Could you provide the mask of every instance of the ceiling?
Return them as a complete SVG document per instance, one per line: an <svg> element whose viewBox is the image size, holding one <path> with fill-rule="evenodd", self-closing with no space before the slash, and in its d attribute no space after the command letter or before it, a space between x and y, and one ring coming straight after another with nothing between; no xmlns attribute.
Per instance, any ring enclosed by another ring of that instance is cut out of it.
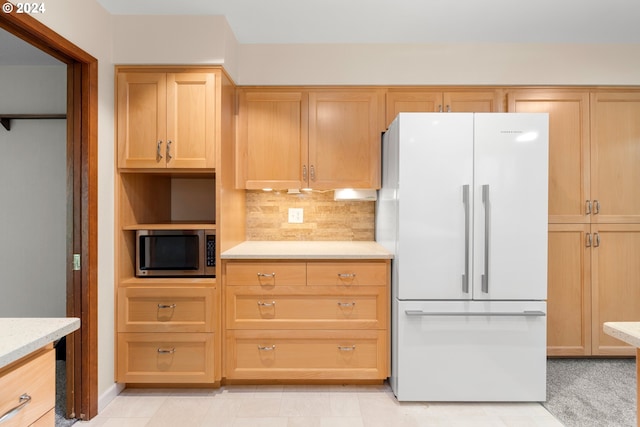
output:
<svg viewBox="0 0 640 427"><path fill-rule="evenodd" d="M503 43L640 43L640 1L636 0L179 0L96 0L112 14L127 14L224 15L240 43Z"/></svg>
<svg viewBox="0 0 640 427"><path fill-rule="evenodd" d="M97 0L110 14L143 15L224 15L240 43L505 43L640 43L640 1L636 0L179 0ZM58 61L5 31L0 29L0 65L61 65Z"/></svg>

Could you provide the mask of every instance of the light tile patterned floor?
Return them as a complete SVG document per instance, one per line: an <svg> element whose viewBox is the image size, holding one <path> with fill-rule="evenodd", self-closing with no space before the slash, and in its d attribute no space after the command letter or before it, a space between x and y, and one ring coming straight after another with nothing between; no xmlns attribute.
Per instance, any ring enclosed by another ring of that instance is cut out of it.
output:
<svg viewBox="0 0 640 427"><path fill-rule="evenodd" d="M244 386L236 385L208 390L152 389L127 389L112 401L99 415L89 422L75 423L79 427L426 427L563 427L561 423L537 403L398 403L387 384L378 386L299 386L295 385L273 386Z"/></svg>

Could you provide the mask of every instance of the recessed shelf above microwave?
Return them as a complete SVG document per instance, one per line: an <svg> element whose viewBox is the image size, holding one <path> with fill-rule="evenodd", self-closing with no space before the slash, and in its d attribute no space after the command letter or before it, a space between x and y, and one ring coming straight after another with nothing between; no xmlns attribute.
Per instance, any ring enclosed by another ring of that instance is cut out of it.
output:
<svg viewBox="0 0 640 427"><path fill-rule="evenodd" d="M124 226L122 230L141 230L145 229L158 230L178 230L176 229L185 230L212 229L216 229L215 223L211 222L201 222L191 221L185 222L179 221L181 222L155 223L136 224Z"/></svg>

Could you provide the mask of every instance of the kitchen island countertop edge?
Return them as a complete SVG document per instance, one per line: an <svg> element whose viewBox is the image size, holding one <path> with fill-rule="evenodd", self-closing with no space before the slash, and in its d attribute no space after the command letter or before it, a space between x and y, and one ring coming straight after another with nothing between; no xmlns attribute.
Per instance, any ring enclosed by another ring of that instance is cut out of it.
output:
<svg viewBox="0 0 640 427"><path fill-rule="evenodd" d="M59 339L80 328L80 319L76 318L0 318L0 369Z"/></svg>

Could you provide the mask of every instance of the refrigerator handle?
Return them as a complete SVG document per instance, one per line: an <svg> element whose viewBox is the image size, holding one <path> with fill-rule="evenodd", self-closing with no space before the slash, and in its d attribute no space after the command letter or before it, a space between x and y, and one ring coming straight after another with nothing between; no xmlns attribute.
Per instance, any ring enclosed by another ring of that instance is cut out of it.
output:
<svg viewBox="0 0 640 427"><path fill-rule="evenodd" d="M463 311L457 312L429 312L421 310L405 310L405 314L408 316L440 316L463 317L468 317L472 316L479 317L504 316L515 317L542 317L546 316L546 312L539 310L525 310L521 312L493 312L489 311L485 312L467 312Z"/></svg>
<svg viewBox="0 0 640 427"><path fill-rule="evenodd" d="M490 225L491 210L490 208L489 185L482 185L482 198L485 210L484 239L484 274L482 274L481 289L483 293L489 293L489 247Z"/></svg>
<svg viewBox="0 0 640 427"><path fill-rule="evenodd" d="M468 184L462 186L463 192L463 201L465 212L464 223L465 221L465 239L464 252L465 250L464 259L464 272L462 276L462 289L463 293L469 293L469 259L470 229L469 222L470 218L470 214L469 191L470 187Z"/></svg>

